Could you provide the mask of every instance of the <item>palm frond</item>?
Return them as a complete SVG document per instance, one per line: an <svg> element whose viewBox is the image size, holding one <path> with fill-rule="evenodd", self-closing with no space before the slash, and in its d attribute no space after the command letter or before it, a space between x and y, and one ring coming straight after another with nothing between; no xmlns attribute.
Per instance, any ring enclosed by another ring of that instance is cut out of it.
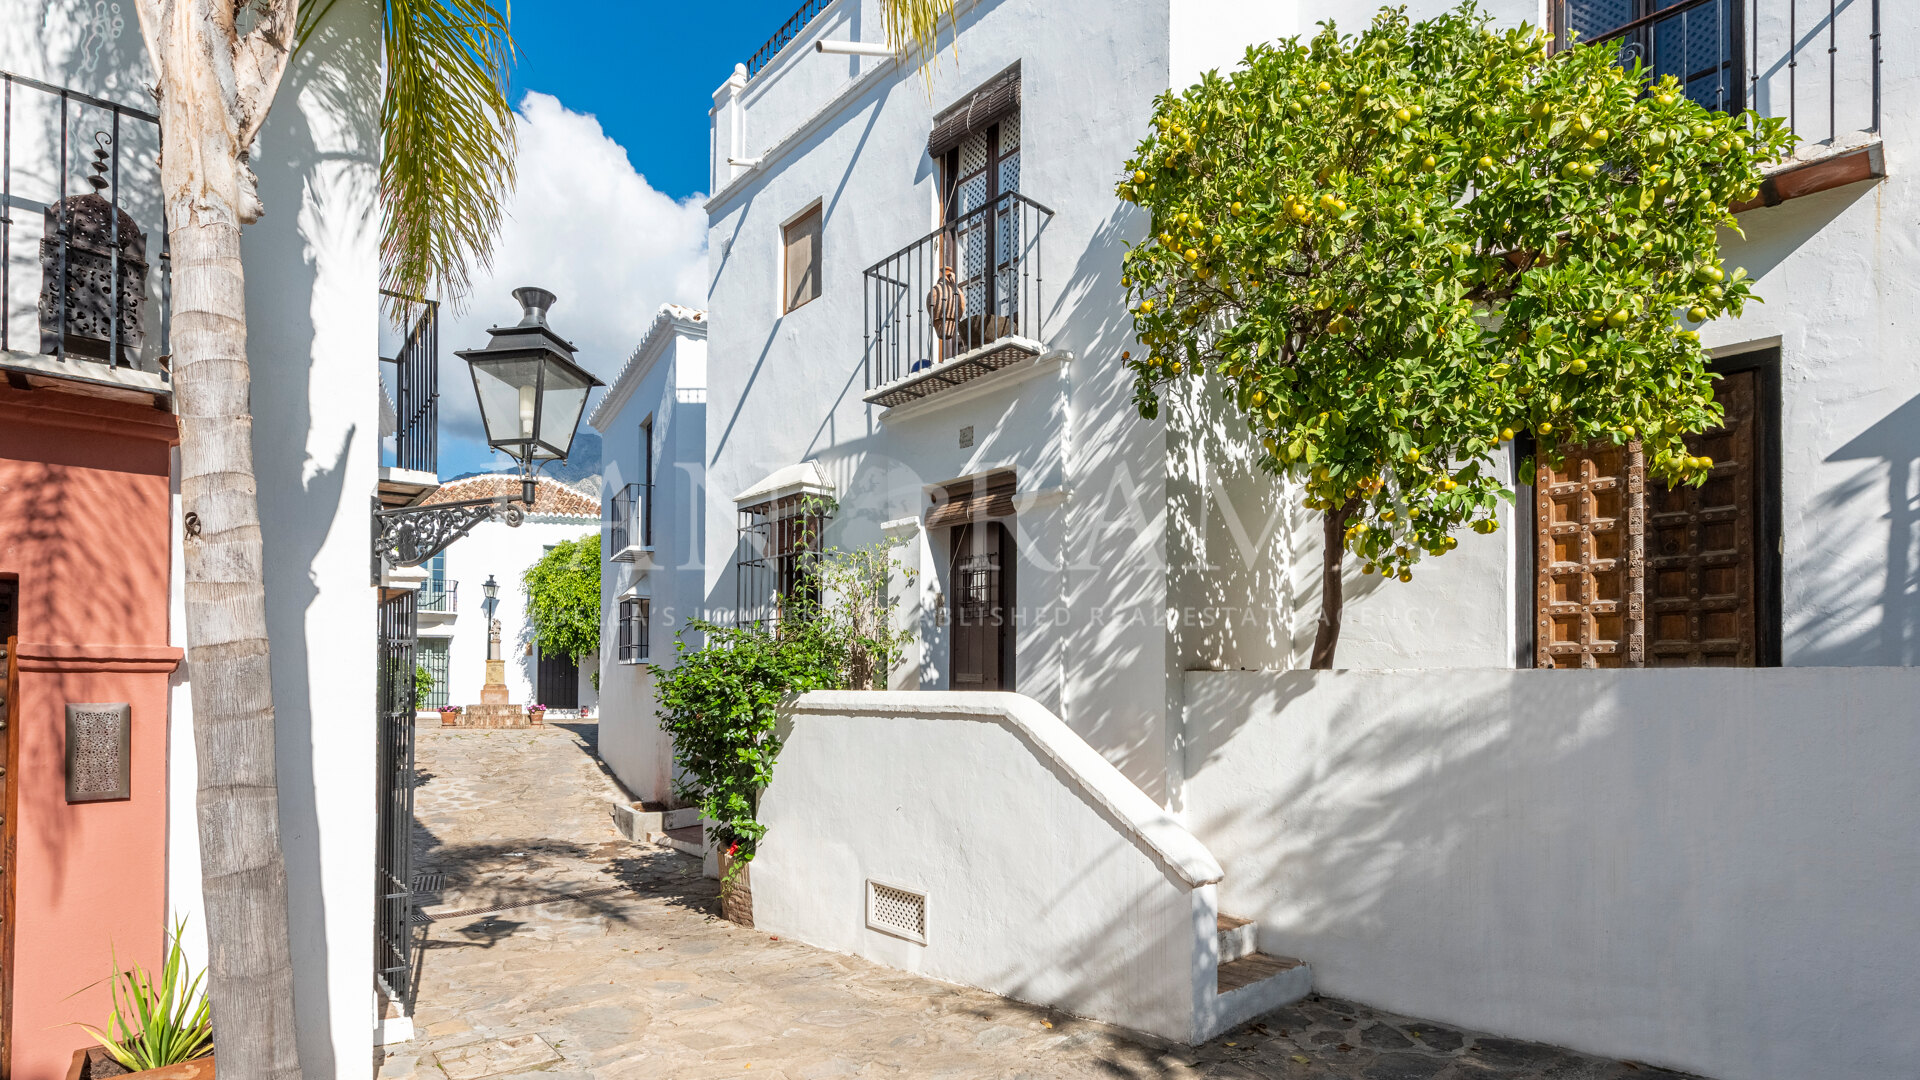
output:
<svg viewBox="0 0 1920 1080"><path fill-rule="evenodd" d="M515 120L507 94L507 75L513 56L508 0L496 7L487 0L385 0L385 38L388 72L382 108L383 150L381 172L383 285L403 295L424 297L435 291L456 303L467 293L475 269L490 267L494 241L515 176Z"/></svg>
<svg viewBox="0 0 1920 1080"><path fill-rule="evenodd" d="M925 74L937 61L939 35L942 21L956 31L954 46L957 53L957 24L955 20L953 0L882 0L882 18L887 40L903 63L916 63Z"/></svg>

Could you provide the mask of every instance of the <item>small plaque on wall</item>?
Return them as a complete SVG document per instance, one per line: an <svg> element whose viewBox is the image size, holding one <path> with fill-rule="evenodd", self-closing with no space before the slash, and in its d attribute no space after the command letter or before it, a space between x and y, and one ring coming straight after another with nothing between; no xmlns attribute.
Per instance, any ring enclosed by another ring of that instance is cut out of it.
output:
<svg viewBox="0 0 1920 1080"><path fill-rule="evenodd" d="M66 708L66 799L69 803L125 799L130 798L130 728L131 708L129 703L67 703Z"/></svg>

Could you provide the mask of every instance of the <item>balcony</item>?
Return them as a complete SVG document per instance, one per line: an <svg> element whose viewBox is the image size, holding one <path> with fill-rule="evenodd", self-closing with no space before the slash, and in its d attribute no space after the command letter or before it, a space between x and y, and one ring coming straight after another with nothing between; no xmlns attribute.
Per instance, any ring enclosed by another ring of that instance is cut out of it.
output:
<svg viewBox="0 0 1920 1080"><path fill-rule="evenodd" d="M438 303L413 299L382 290L383 308L389 325L400 333L394 357L382 357L382 432L380 498L385 507L413 505L437 489L437 441Z"/></svg>
<svg viewBox="0 0 1920 1080"><path fill-rule="evenodd" d="M416 593L416 612L421 615L434 614L452 616L457 615L458 582L441 579L428 579L421 584Z"/></svg>
<svg viewBox="0 0 1920 1080"><path fill-rule="evenodd" d="M1017 193L1009 193L945 225L865 270L867 402L884 407L903 405L987 376L1045 352L1040 243L1053 211Z"/></svg>
<svg viewBox="0 0 1920 1080"><path fill-rule="evenodd" d="M0 257L0 368L14 385L31 387L55 385L97 396L170 407L170 259L158 178L159 119L152 113L23 76L0 71ZM16 271L30 267L37 248L38 282Z"/></svg>
<svg viewBox="0 0 1920 1080"><path fill-rule="evenodd" d="M645 568L652 568L652 555L651 484L628 484L614 493L608 504L607 543L608 556L611 561L633 563Z"/></svg>
<svg viewBox="0 0 1920 1080"><path fill-rule="evenodd" d="M1803 141L1793 159L1777 167L1757 199L1734 208L1743 211L1886 174L1880 144L1882 101L1882 0L1856 0L1850 4L1818 0L1555 0L1556 27L1563 45L1575 34L1581 43L1618 50L1622 64L1642 61L1654 76L1674 75L1688 96L1709 109L1732 112L1751 108L1764 117L1784 119Z"/></svg>

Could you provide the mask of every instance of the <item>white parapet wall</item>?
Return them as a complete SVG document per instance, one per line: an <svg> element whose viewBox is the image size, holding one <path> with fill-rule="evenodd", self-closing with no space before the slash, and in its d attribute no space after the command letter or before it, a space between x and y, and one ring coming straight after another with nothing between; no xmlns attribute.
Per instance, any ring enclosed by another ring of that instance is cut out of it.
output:
<svg viewBox="0 0 1920 1080"><path fill-rule="evenodd" d="M1186 1042L1211 1033L1214 993L1217 862L1191 834L1044 707L1017 693L814 692L801 697L780 725L784 746L759 811L768 830L751 868L755 924L759 929L933 977ZM923 941L910 940L913 897L924 897ZM885 911L869 913L870 882L879 884ZM891 933L871 925L896 922ZM909 928L897 925L905 906Z"/></svg>
<svg viewBox="0 0 1920 1080"><path fill-rule="evenodd" d="M1803 668L1799 670L1188 672L1184 819L1224 864L1221 906L1260 922L1260 948L1311 962L1317 989L1400 1012L1736 1080L1911 1080L1920 1048L1920 671L1893 668Z"/></svg>

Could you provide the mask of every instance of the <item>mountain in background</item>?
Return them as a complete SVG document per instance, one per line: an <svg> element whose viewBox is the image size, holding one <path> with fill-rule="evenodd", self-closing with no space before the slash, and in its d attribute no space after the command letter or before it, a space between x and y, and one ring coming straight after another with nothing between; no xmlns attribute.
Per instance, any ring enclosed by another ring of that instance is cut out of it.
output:
<svg viewBox="0 0 1920 1080"><path fill-rule="evenodd" d="M600 435L588 430L581 430L576 435L567 459L563 462L548 463L539 470L539 475L563 482L597 495L600 488L602 464L602 441ZM513 464L502 456L502 466L495 468L472 471L441 481L445 483L470 477L510 471Z"/></svg>

